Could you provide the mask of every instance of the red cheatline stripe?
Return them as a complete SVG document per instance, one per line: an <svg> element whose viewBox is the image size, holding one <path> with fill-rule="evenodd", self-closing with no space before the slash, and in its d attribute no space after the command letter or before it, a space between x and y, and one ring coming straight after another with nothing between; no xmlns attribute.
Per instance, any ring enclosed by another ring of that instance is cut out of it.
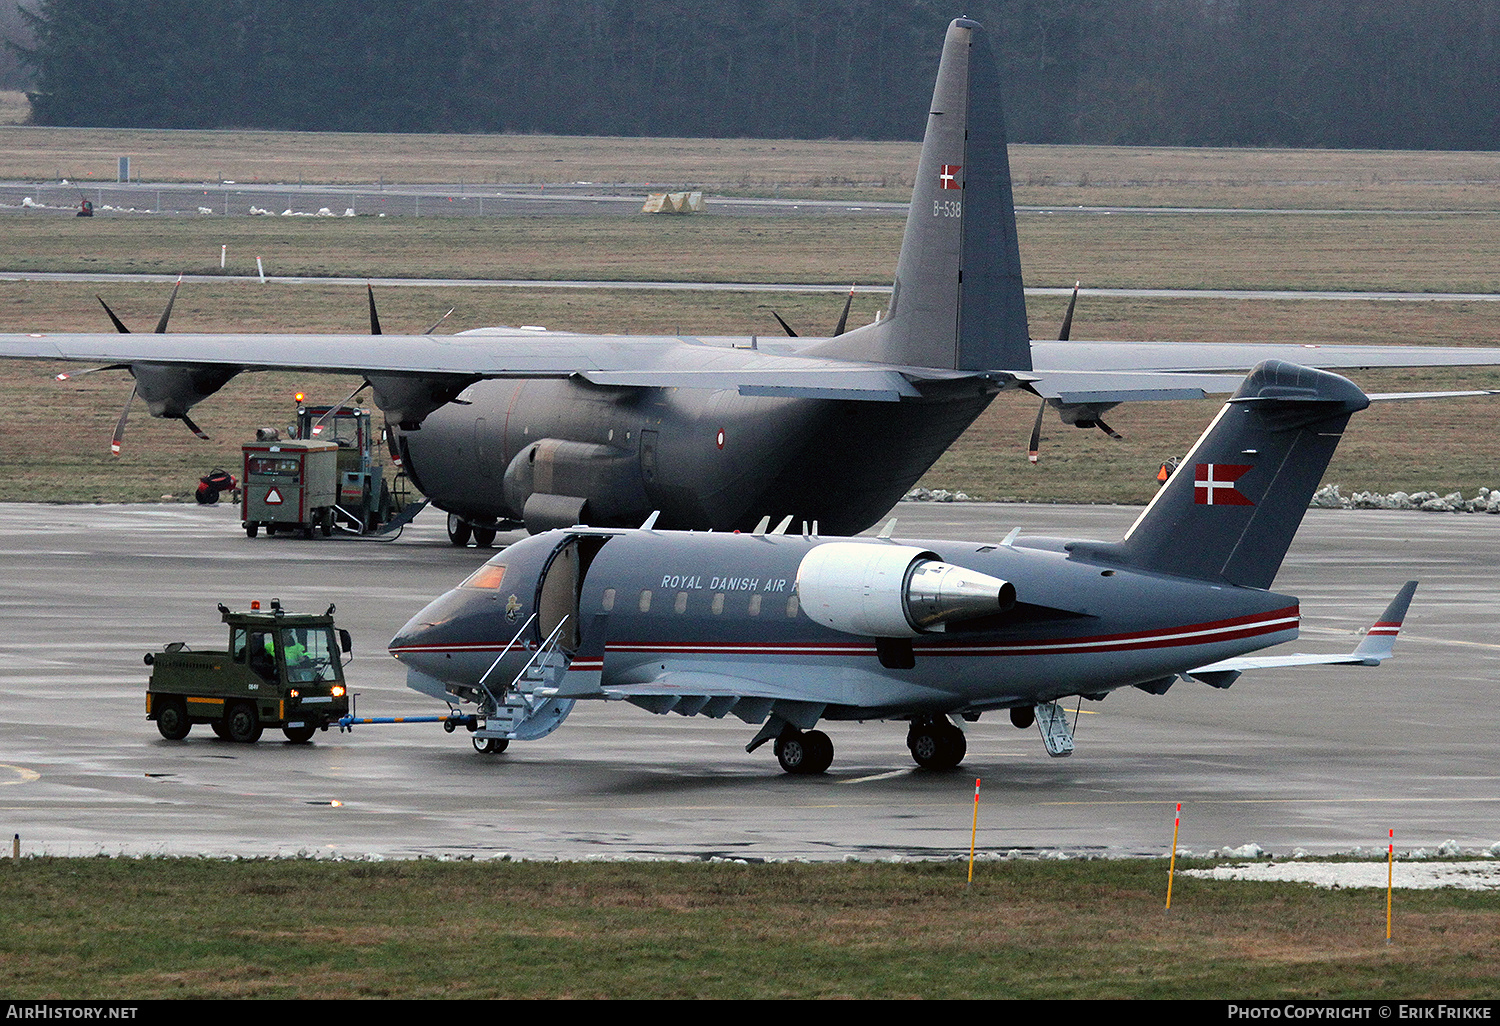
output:
<svg viewBox="0 0 1500 1026"><path fill-rule="evenodd" d="M920 647L923 656L1002 656L1068 654L1129 651L1219 643L1266 635L1296 628L1300 619L1297 605L1274 611L1171 628L1041 641L968 645L939 643ZM872 644L856 642L804 643L694 643L639 643L607 645L609 652L634 654L655 653L675 655L779 655L843 656L869 654L876 650ZM498 652L502 645L411 645L391 652Z"/></svg>

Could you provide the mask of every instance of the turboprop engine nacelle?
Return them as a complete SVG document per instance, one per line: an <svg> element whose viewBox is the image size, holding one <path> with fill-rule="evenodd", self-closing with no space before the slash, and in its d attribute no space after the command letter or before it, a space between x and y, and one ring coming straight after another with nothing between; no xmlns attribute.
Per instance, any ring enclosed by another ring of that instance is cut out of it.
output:
<svg viewBox="0 0 1500 1026"><path fill-rule="evenodd" d="M797 571L797 589L802 610L816 622L842 632L872 637L909 638L944 630L947 622L997 614L1015 606L1015 586L998 578L941 561L935 553L913 547L875 543L831 542L815 546L802 560Z"/></svg>

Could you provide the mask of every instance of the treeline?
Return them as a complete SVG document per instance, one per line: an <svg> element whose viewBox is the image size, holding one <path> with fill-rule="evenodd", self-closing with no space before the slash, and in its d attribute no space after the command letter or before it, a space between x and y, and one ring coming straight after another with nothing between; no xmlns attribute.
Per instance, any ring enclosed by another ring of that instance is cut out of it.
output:
<svg viewBox="0 0 1500 1026"><path fill-rule="evenodd" d="M1012 139L1035 142L1476 149L1500 148L1500 0L979 0L960 10L934 0L723 0L711 5L664 0L411 0L34 0L23 9L30 40L16 45L32 79L33 121L50 125L432 132L531 132L616 135L910 139L920 137L943 27L958 12L985 22L1001 56Z"/></svg>

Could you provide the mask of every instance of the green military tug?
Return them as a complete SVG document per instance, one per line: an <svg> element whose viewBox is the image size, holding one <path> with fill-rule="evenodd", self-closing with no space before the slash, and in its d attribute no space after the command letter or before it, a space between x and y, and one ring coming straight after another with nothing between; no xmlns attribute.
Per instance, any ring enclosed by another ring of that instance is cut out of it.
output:
<svg viewBox="0 0 1500 1026"><path fill-rule="evenodd" d="M270 611L262 611L259 602L253 602L250 611L234 611L221 604L217 607L230 631L228 650L192 651L182 642L171 643L161 652L147 653L143 661L153 668L147 689L147 719L154 720L163 738L176 741L187 737L193 724L207 723L221 739L249 743L257 741L266 727L280 727L289 741L301 744L348 713L349 704L341 657L353 649L349 633L334 626L332 603L324 614L294 614L284 611L279 600L272 599Z"/></svg>

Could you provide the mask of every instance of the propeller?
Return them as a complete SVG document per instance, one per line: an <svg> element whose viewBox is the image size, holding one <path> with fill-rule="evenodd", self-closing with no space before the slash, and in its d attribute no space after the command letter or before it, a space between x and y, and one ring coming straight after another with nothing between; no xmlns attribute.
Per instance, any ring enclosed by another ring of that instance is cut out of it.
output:
<svg viewBox="0 0 1500 1026"><path fill-rule="evenodd" d="M403 466L396 433L391 427L388 421L383 421L383 431L393 465L399 468ZM382 335L382 330L373 293L373 287L367 282L367 290L371 335ZM456 308L451 308L421 334L430 335L453 313ZM368 385L367 380L357 388L341 405L345 405L352 401L354 397Z"/></svg>
<svg viewBox="0 0 1500 1026"><path fill-rule="evenodd" d="M1029 463L1036 464L1039 459L1039 448L1042 424L1049 400L1043 399L1034 422L1030 438L1028 454ZM1058 341L1069 341L1075 309L1081 283L1076 281L1058 337ZM1117 440L1124 437L1108 425L1097 415L1090 417L1081 417L1073 421L1074 425L1080 427L1096 426L1110 437Z"/></svg>
<svg viewBox="0 0 1500 1026"><path fill-rule="evenodd" d="M135 381L122 410L111 439L111 453L116 456L120 455L122 442L130 410L139 390L139 382ZM165 334L182 281L180 274L153 332ZM95 296L118 332L131 333L129 329L100 296ZM200 439L209 440L209 436L184 412L178 418ZM129 367L134 377L135 373L134 367L129 365L116 365ZM66 376L58 375L59 380L64 380Z"/></svg>
<svg viewBox="0 0 1500 1026"><path fill-rule="evenodd" d="M845 333L854 295L854 287L852 285L832 336L835 337ZM772 314L789 337L800 337L798 333L792 328L788 324L778 313L773 310Z"/></svg>

